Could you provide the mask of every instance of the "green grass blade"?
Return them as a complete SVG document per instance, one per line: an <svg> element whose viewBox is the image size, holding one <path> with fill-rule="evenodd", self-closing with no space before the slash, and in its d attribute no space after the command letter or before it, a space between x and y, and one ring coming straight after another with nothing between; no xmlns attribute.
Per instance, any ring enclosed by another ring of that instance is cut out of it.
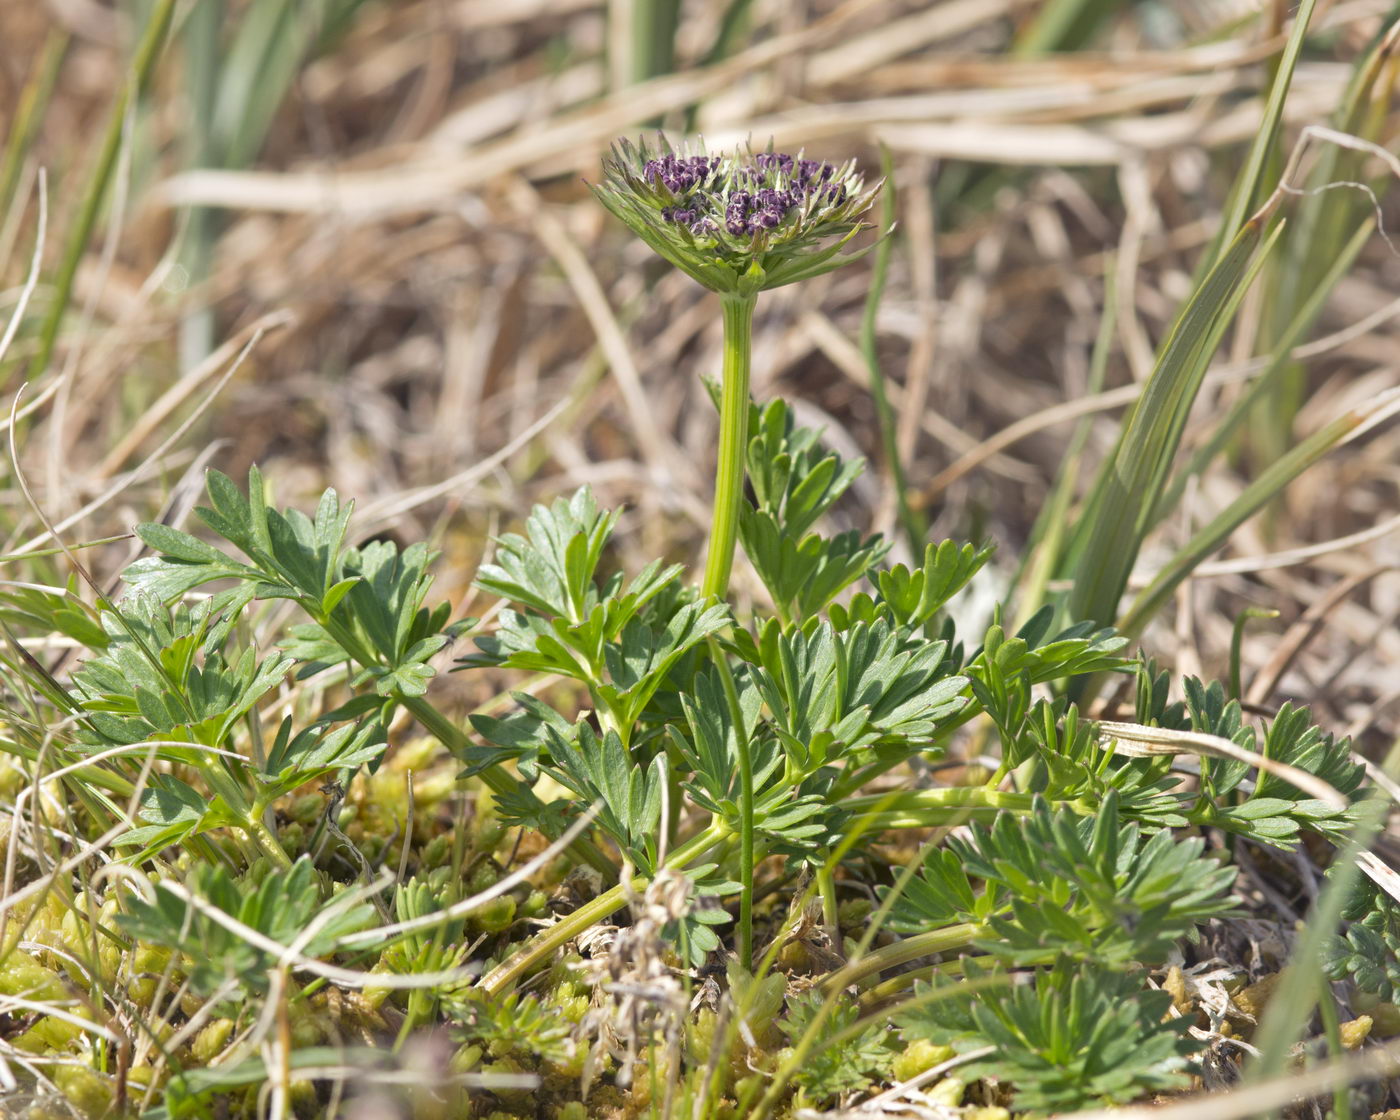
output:
<svg viewBox="0 0 1400 1120"><path fill-rule="evenodd" d="M176 5L175 0L157 0L139 43L130 80L124 83L111 112L101 149L53 284L52 302L41 326L37 352L28 372L31 380L41 375L48 368L71 294L79 263L87 247L114 174L128 108L134 98L139 98L148 87L170 27Z"/></svg>
<svg viewBox="0 0 1400 1120"><path fill-rule="evenodd" d="M1348 271L1373 230L1373 223L1367 221L1355 234L1334 260L1329 271L1316 286L1283 334L1269 363L1251 383L1247 391L1235 401L1209 437L1194 453L1173 481L1159 509L1164 516L1176 507L1190 479L1201 474L1227 447L1246 418L1253 414L1257 403L1270 399L1278 382L1293 364L1291 353L1317 318L1336 284Z"/></svg>
<svg viewBox="0 0 1400 1120"><path fill-rule="evenodd" d="M1086 416L1080 419L1069 442L1049 495L1032 528L1019 570L1012 584L1018 589L1018 605L1014 630L1018 630L1046 601L1047 585L1058 566L1070 519L1071 507L1082 463L1083 453L1093 426L1093 417ZM1094 395L1102 391L1117 329L1114 260L1110 257L1104 268L1104 305L1091 357L1086 395Z"/></svg>
<svg viewBox="0 0 1400 1120"><path fill-rule="evenodd" d="M219 95L221 33L226 13L226 0L206 0L191 11L182 28L186 64L184 68L191 116L188 162L190 169L215 165L215 124ZM191 287L202 283L207 276L219 227L216 213L205 207L190 207L181 237L180 258ZM194 369L214 348L215 318L212 307L195 307L181 322L179 340L181 370Z"/></svg>
<svg viewBox="0 0 1400 1120"><path fill-rule="evenodd" d="M3 168L0 172L0 216L8 213L18 184L25 159L37 133L53 91L69 40L69 32L55 27L49 33L39 60L15 107L7 138Z"/></svg>
<svg viewBox="0 0 1400 1120"><path fill-rule="evenodd" d="M672 72L675 65L675 39L680 13L680 0L608 0L610 72L616 88L625 88ZM652 126L659 126L659 119L653 119Z"/></svg>
<svg viewBox="0 0 1400 1120"><path fill-rule="evenodd" d="M1016 41L1014 53L1019 56L1030 56L1052 52L1078 49L1087 45L1110 15L1120 7L1118 0L1050 0L1038 9Z"/></svg>
<svg viewBox="0 0 1400 1120"><path fill-rule="evenodd" d="M1209 361L1244 294L1282 228L1280 224L1266 239L1262 215L1247 223L1219 263L1196 288L1163 346L1156 365L1136 405L1125 420L1115 450L1102 469L1072 538L1066 574L1075 581L1067 604L1071 619L1111 624L1144 536L1155 525L1164 485Z"/></svg>
<svg viewBox="0 0 1400 1120"><path fill-rule="evenodd" d="M894 225L897 204L892 158L887 148L882 153L882 172L885 178L880 224L883 235L875 247L871 281L863 311L860 334L860 349L867 365L885 459L895 497L898 519L907 539L911 556L917 557L923 548L927 535L927 528L921 515L910 504L906 475L900 457L897 439L897 421L887 396L884 376L877 350L877 319L886 284L893 244L890 232Z"/></svg>
<svg viewBox="0 0 1400 1120"><path fill-rule="evenodd" d="M1272 352L1333 265L1337 246L1345 244L1374 209L1375 199L1358 188L1328 189L1340 183L1365 183L1367 154L1331 144L1322 147L1307 181L1308 191L1298 200L1287 243L1270 268L1268 298L1262 302L1258 343L1261 352ZM1379 36L1369 52L1355 66L1342 104L1332 116L1333 128L1371 142L1382 141L1392 102L1393 76L1387 74L1392 45L1387 37ZM1252 464L1263 467L1283 453L1291 441L1293 425L1306 393L1306 371L1292 362L1274 376L1277 384L1252 412L1246 442Z"/></svg>
<svg viewBox="0 0 1400 1120"><path fill-rule="evenodd" d="M1233 183L1220 228L1199 265L1202 274L1216 265L1228 252L1227 248L1244 226L1249 215L1261 200L1261 190L1269 160L1277 145L1283 109L1316 5L1316 0L1303 0L1295 17L1294 25L1279 60L1261 123L1242 170Z"/></svg>
<svg viewBox="0 0 1400 1120"><path fill-rule="evenodd" d="M1312 909L1263 1016L1253 1040L1261 1056L1247 1068L1246 1079L1254 1084L1282 1075L1287 1068L1292 1048L1305 1028L1326 982L1322 970L1322 956L1326 941L1337 931L1347 899L1361 872L1356 858L1368 849L1385 822L1385 799L1377 797L1368 805L1349 841L1337 855L1337 869L1327 880Z"/></svg>

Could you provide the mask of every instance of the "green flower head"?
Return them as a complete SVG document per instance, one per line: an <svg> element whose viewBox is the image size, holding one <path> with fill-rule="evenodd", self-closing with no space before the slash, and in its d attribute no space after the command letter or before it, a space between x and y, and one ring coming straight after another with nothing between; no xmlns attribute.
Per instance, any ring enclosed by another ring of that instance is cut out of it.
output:
<svg viewBox="0 0 1400 1120"><path fill-rule="evenodd" d="M748 147L730 154L708 155L701 144L693 149L675 147L661 137L656 148L619 141L604 162L604 183L591 188L602 203L664 258L713 291L746 296L825 273L863 255L864 251L841 251L866 225L862 220L881 184L867 188L853 161L839 166L770 150L755 152Z"/></svg>

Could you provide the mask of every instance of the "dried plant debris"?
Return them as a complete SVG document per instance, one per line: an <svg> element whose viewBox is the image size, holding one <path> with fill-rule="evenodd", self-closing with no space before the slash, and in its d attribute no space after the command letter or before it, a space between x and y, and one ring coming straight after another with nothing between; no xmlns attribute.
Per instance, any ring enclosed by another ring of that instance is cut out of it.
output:
<svg viewBox="0 0 1400 1120"><path fill-rule="evenodd" d="M994 3L476 4L153 3L116 11L13 4L0 17L0 102L15 105L0 167L0 368L15 400L0 595L0 1111L26 1117L354 1117L1010 1120L1185 1100L1203 1116L1280 1084L1288 1117L1391 1117L1400 1107L1386 1061L1400 1032L1400 909L1378 882L1400 858L1394 827L1396 700L1395 251L1389 240L1397 25L1389 0L1330 5ZM1357 838L1368 880L1334 893ZM1315 1091L1337 1062L1361 1080Z"/></svg>

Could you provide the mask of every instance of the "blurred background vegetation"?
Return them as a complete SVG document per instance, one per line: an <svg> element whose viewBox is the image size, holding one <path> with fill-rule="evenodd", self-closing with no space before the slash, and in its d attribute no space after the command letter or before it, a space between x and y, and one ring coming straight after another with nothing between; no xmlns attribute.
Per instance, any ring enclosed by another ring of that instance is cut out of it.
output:
<svg viewBox="0 0 1400 1120"><path fill-rule="evenodd" d="M0 366L22 471L45 514L71 543L121 533L143 516L183 522L209 464L237 475L256 460L293 504L331 484L358 501L365 532L438 540L448 555L439 589L462 597L490 530L584 481L628 513L620 539L640 557L695 558L706 526L715 420L700 379L720 365L715 298L657 263L595 204L584 186L612 138L654 127L702 133L712 147L746 140L889 169L899 229L886 256L764 299L755 339L755 394L794 398L801 422L824 425L831 445L874 465L840 508L841 527L976 537L1002 545L983 592L988 605L1018 579L1024 609L1074 575L1069 513L1106 457L1203 262L1276 185L1304 125L1328 124L1384 146L1394 143L1392 0L1317 1L1296 59L1283 50L1297 5L1268 0L143 0L0 0L0 299L18 331ZM1139 588L1292 449L1396 385L1399 252L1381 231L1400 227L1381 197L1393 172L1367 152L1318 144L1293 183L1352 185L1287 197L1289 224L1183 411L1183 464L1145 537L1129 587ZM1396 741L1400 545L1394 537L1397 431L1385 427L1326 455L1231 535L1227 549L1172 591L1145 637L1174 669L1224 677L1245 612L1280 612L1243 628L1241 674L1254 703L1313 703L1319 720L1379 748ZM6 554L50 543L7 468L0 523ZM87 554L104 580L132 555L120 546ZM1287 99L1269 97L1283 66L1293 66Z"/></svg>

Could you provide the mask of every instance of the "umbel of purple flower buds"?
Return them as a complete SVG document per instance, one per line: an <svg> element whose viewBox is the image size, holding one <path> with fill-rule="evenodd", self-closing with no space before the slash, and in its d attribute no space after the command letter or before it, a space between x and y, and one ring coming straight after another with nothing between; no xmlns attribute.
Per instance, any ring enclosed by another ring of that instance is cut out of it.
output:
<svg viewBox="0 0 1400 1120"><path fill-rule="evenodd" d="M853 161L841 166L780 152L743 150L719 155L674 148L661 137L657 148L620 141L604 161L604 183L592 188L604 205L666 259L712 290L748 295L832 270L864 253L840 250L866 226L860 219L868 209L880 184L867 188Z"/></svg>

